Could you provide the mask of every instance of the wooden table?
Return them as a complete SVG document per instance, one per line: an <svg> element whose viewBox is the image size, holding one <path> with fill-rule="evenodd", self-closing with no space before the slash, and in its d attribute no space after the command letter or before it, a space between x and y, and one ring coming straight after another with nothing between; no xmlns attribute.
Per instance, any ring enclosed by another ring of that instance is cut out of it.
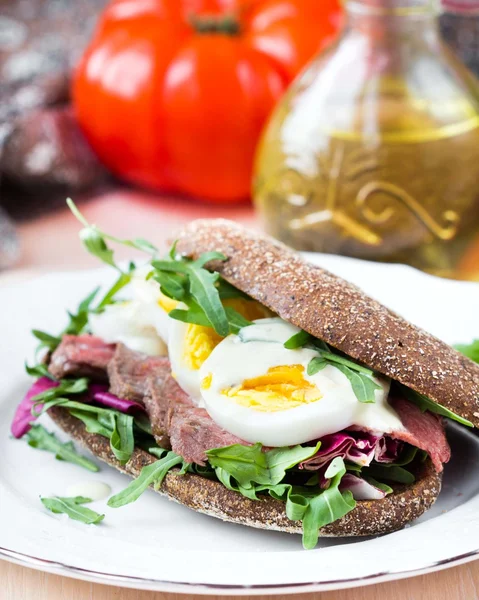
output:
<svg viewBox="0 0 479 600"><path fill-rule="evenodd" d="M99 224L119 237L141 236L158 244L170 236L176 227L193 218L223 216L254 227L254 218L250 206L221 208L190 203L176 199L159 199L143 193L111 193L82 206L82 210L89 220ZM18 268L0 276L0 285L31 277L44 270L82 268L97 266L97 261L86 254L77 239L78 224L66 210L20 226L20 234L23 247L23 256ZM479 600L479 561L428 575L350 590L294 596L300 600L394 600ZM83 582L42 572L0 561L0 600L173 600L180 595L136 591ZM479 275L479 244L463 263L463 273L469 275L474 272ZM129 257L128 249L119 248L118 257Z"/></svg>

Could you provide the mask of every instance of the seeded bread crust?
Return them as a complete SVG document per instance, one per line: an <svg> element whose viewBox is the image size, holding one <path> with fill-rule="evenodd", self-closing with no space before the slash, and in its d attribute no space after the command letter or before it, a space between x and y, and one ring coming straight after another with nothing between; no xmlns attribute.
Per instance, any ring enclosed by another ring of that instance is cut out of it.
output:
<svg viewBox="0 0 479 600"><path fill-rule="evenodd" d="M196 258L206 251L220 251L229 258L226 262L210 262L208 267L217 271L229 282L285 319L375 370L425 395L479 426L479 366L430 334L413 325L368 296L355 286L321 268L304 261L300 255L272 238L246 229L232 222L220 219L193 221L179 233L177 250L182 254Z"/></svg>
<svg viewBox="0 0 479 600"><path fill-rule="evenodd" d="M158 492L167 498L194 510L229 522L241 524L257 528L294 533L302 533L301 522L292 522L286 516L284 503L269 497L254 502L235 492L229 490L219 483L193 474L178 476L174 470L167 474ZM358 501L356 508L341 519L321 529L321 536L326 537L351 537L383 534L398 530L421 515L432 506L440 492L442 475L436 472L430 460L427 459L416 474L417 481L411 486L399 486L383 500L369 501ZM54 407L47 412L60 428L103 461L124 473L136 478L143 467L158 459L143 450L136 448L129 462L122 466L116 459L110 449L109 441L100 435L88 433L83 423L69 414L67 410L60 407Z"/></svg>

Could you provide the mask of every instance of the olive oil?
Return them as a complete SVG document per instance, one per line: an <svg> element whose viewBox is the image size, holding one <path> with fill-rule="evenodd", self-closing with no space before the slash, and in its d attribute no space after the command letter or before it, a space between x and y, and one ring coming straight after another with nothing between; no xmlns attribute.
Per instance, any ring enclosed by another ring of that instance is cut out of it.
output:
<svg viewBox="0 0 479 600"><path fill-rule="evenodd" d="M272 117L259 149L254 192L256 204L266 228L270 233L298 249L333 253L383 261L406 263L440 275L451 276L479 227L479 83L440 43L436 18L425 1L416 0L414 10L398 1L349 2L349 24L337 45L318 58L292 87Z"/></svg>

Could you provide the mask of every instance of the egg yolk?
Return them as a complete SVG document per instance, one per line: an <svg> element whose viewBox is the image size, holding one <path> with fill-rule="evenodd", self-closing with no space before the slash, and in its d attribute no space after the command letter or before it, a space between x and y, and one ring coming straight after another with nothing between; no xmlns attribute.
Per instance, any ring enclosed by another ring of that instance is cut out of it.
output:
<svg viewBox="0 0 479 600"><path fill-rule="evenodd" d="M184 362L189 369L198 370L210 355L213 350L224 338L217 334L212 328L193 324L189 324L185 335L183 355ZM223 301L224 306L233 308L244 317L251 321L258 319L267 317L271 314L267 309L257 302L240 298L235 298Z"/></svg>
<svg viewBox="0 0 479 600"><path fill-rule="evenodd" d="M322 396L317 387L304 379L304 367L300 365L287 365L270 368L265 375L243 381L241 385L235 386L222 391L223 395L241 405L258 411L267 412L283 411L320 400ZM202 389L208 389L211 385L212 375L209 375L202 380Z"/></svg>
<svg viewBox="0 0 479 600"><path fill-rule="evenodd" d="M166 312L168 313L176 308L179 303L179 302L175 300L168 297L162 293L160 292L158 301L158 305Z"/></svg>

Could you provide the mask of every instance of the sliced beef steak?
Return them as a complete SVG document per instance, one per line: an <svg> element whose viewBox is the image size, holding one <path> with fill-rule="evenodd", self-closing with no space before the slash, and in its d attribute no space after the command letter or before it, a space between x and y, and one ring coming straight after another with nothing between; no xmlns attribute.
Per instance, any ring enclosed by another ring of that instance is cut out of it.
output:
<svg viewBox="0 0 479 600"><path fill-rule="evenodd" d="M406 442L427 452L438 472L443 471L443 464L448 462L451 455L451 451L446 437L443 419L437 415L429 412L422 412L419 407L405 398L401 397L392 397L389 401L398 414L402 423L406 430L394 432L390 434L391 438Z"/></svg>
<svg viewBox="0 0 479 600"><path fill-rule="evenodd" d="M206 450L238 443L246 443L235 436L225 431L213 421L205 409L196 407L190 398L179 386L168 369L165 377L165 372L158 373L156 377L150 379L149 392L145 398L145 404L152 426L152 430L159 445L165 446L165 442L168 438L172 450L181 456L188 462L204 465L206 461Z"/></svg>
<svg viewBox="0 0 479 600"><path fill-rule="evenodd" d="M144 398L145 407L150 420L153 434L158 444L162 447L170 449L171 447L168 430L169 422L169 415L178 405L185 404L193 406L189 397L178 385L171 374L171 368L168 361L161 369L156 369L155 374L149 378L147 393Z"/></svg>
<svg viewBox="0 0 479 600"><path fill-rule="evenodd" d="M119 397L135 401L144 404L144 400L149 391L149 383L151 378L165 376L171 372L171 368L168 358L164 357L151 356L135 351L131 350L123 344L118 343L114 355L108 366L108 373L110 384L110 392Z"/></svg>
<svg viewBox="0 0 479 600"><path fill-rule="evenodd" d="M115 345L106 343L101 339L91 335L86 334L81 336L67 335L63 336L62 341L52 355L50 359L49 368L50 373L58 378L73 376L80 377L85 376L95 380L107 381L107 368L108 364L113 357L115 349Z"/></svg>
<svg viewBox="0 0 479 600"><path fill-rule="evenodd" d="M234 444L249 444L222 429L211 418L205 409L180 404L175 406L170 418L169 429L170 442L172 450L181 456L188 462L205 465L207 458L205 452L210 449L228 446Z"/></svg>

